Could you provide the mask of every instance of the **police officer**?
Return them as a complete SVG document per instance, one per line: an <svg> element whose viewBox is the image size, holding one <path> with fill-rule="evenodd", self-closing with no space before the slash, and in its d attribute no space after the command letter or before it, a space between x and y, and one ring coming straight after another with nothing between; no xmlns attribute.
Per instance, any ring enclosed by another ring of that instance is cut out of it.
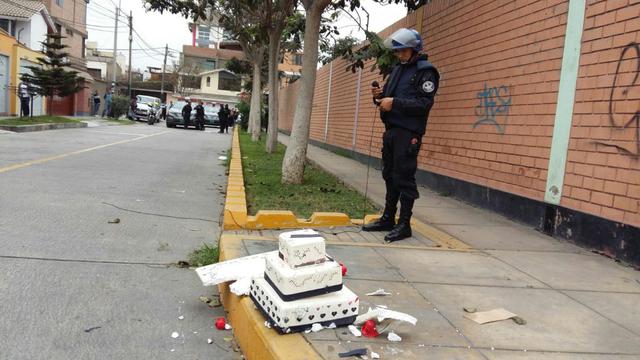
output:
<svg viewBox="0 0 640 360"><path fill-rule="evenodd" d="M383 89L378 88L375 81L371 89L375 104L379 106L381 118L385 126L382 151L383 169L382 173L386 186L385 208L382 216L376 221L363 226L363 231L391 231L385 236L385 241L392 242L411 237L410 220L415 199L419 197L415 177L417 166L417 158L421 145L421 141L426 129L427 120L439 83L439 72L427 59L426 54L421 54L422 42L420 35L417 31L403 28L392 34L384 43L385 47L392 49L399 62L393 69ZM397 224L395 220L398 201L400 201L400 209L399 220Z"/></svg>
<svg viewBox="0 0 640 360"><path fill-rule="evenodd" d="M192 113L191 101L189 97L185 98L186 103L183 107L181 111L183 118L184 124L184 128L187 129L189 125L190 121L191 111Z"/></svg>
<svg viewBox="0 0 640 360"><path fill-rule="evenodd" d="M204 131L205 129L205 110L203 105L203 101L200 101L198 105L195 106L196 116L195 114L196 122L196 129L199 130Z"/></svg>

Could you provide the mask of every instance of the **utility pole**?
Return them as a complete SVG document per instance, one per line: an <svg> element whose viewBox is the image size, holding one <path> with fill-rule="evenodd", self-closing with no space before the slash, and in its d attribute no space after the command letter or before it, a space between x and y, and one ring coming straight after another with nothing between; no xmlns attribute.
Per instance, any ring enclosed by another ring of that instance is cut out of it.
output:
<svg viewBox="0 0 640 360"><path fill-rule="evenodd" d="M164 59L161 77L161 94L160 98L161 102L163 102L164 88L165 76L166 66L168 51L168 44L166 44L165 49Z"/></svg>
<svg viewBox="0 0 640 360"><path fill-rule="evenodd" d="M114 86L116 84L117 68L116 62L117 50L117 42L118 28L119 16L121 1L119 1L119 5L115 10L115 21L114 42L113 52L112 67L112 82Z"/></svg>
<svg viewBox="0 0 640 360"><path fill-rule="evenodd" d="M129 59L128 86L128 94L129 98L131 98L132 84L132 74L131 70L132 64L132 39L133 41L132 32L132 11L130 11L129 20Z"/></svg>

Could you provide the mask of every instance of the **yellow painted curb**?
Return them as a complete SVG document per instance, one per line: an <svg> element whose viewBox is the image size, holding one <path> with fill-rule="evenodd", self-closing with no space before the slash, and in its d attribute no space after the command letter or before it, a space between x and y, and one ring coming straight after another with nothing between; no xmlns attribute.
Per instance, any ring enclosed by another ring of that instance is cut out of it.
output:
<svg viewBox="0 0 640 360"><path fill-rule="evenodd" d="M280 360L284 359L299 360L318 360L323 359L305 339L301 334L294 334L280 335L273 329L264 327L265 319L258 311L249 297L239 297L230 292L228 283L219 284L220 298L227 312L236 339L246 359L253 360ZM224 234L220 237L220 261L236 258L242 254L242 240L250 237Z"/></svg>
<svg viewBox="0 0 640 360"><path fill-rule="evenodd" d="M254 216L248 215L243 175L241 151L239 140L239 127L235 127L232 142L232 149L224 212L223 230L243 230L288 229L318 227L338 227L360 225L376 219L380 216L370 215L366 216L364 220L351 219L345 213L329 212L316 212L308 219L298 219L293 212L286 210L261 210ZM446 249L472 249L469 245L441 230L413 218L412 223L413 229Z"/></svg>
<svg viewBox="0 0 640 360"><path fill-rule="evenodd" d="M462 241L451 235L431 225L429 225L412 217L411 222L412 230L419 232L423 236L439 245L444 249L467 250L472 249L472 247ZM378 219L381 215L366 215L362 223L366 224Z"/></svg>

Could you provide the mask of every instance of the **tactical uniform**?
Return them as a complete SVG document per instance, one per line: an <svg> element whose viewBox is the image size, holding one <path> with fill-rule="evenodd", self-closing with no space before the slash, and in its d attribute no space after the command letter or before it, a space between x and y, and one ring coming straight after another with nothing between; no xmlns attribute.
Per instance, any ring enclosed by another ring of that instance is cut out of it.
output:
<svg viewBox="0 0 640 360"><path fill-rule="evenodd" d="M417 158L425 131L429 112L434 103L434 98L439 86L439 74L436 68L427 60L427 56L416 52L409 62L396 65L393 69L386 84L383 88L381 98L393 98L391 110L386 112L381 112L381 118L385 126L382 154L383 166L382 174L386 185L385 209L381 218L375 222L364 226L362 230L369 231L393 230L385 238L388 242L395 241L411 236L410 222L414 202L419 196L415 176L417 169ZM398 225L394 224L398 200L401 206ZM373 99L376 104L378 99ZM412 30L403 29L417 33Z"/></svg>
<svg viewBox="0 0 640 360"><path fill-rule="evenodd" d="M195 117L196 121L196 129L203 131L205 130L205 112L204 107L201 105L203 104L199 104L194 107L196 113Z"/></svg>

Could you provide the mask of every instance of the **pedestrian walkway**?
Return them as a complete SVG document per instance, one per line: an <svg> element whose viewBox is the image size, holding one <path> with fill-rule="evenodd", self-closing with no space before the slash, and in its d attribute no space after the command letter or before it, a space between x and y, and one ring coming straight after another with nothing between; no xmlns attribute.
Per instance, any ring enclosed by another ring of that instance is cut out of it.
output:
<svg viewBox="0 0 640 360"><path fill-rule="evenodd" d="M358 232L357 228L338 239L326 247L329 253L347 264L349 271L346 284L360 295L362 307L381 305L416 316L419 320L417 326L402 324L392 327L404 340L399 343L390 343L384 336L373 339L356 338L344 329L328 330L304 335L324 359L335 359L338 352L364 346L380 354L386 359L638 359L640 353L640 272L567 242L557 240L496 214L421 188L421 198L416 202L415 218L448 233L472 247L466 251L404 246L401 242L388 245L360 239L371 235ZM365 192L367 167L356 161L310 145L308 155L309 160L332 173L354 188ZM527 323L521 326L511 320L481 325L464 318L463 307L474 307L479 311L504 308L522 317ZM277 234L266 232L240 232L243 252L249 254L275 249ZM382 205L384 200L384 184L379 170L371 166L368 195L373 202ZM393 295L384 297L368 297L363 295L382 287ZM279 140L286 145L289 137L281 134ZM262 235L258 241L248 235Z"/></svg>

